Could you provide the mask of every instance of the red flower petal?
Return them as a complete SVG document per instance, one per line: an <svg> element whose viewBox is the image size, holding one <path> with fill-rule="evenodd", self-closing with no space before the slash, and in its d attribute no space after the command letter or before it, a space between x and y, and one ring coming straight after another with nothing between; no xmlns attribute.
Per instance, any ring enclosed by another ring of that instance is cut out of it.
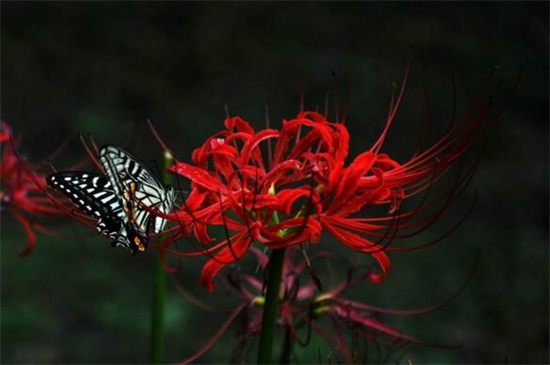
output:
<svg viewBox="0 0 550 365"><path fill-rule="evenodd" d="M215 289L215 285L213 281L215 277L224 266L243 258L247 251L247 250L251 243L250 237L244 232L236 238L234 243L223 249L205 264L201 272L200 278L200 282L208 291L213 292Z"/></svg>

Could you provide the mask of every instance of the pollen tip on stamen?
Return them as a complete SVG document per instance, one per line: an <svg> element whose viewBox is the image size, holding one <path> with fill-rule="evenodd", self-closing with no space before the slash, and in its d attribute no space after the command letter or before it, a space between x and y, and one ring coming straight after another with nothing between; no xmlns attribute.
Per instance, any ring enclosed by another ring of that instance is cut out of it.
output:
<svg viewBox="0 0 550 365"><path fill-rule="evenodd" d="M264 306L265 302L265 297L261 296L256 296L258 297L254 297L251 301L251 304L254 306Z"/></svg>

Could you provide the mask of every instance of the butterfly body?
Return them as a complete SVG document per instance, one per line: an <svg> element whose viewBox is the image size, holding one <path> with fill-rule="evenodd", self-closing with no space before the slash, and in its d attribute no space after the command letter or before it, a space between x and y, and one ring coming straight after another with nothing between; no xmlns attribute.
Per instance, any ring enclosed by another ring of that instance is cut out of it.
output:
<svg viewBox="0 0 550 365"><path fill-rule="evenodd" d="M47 177L48 184L69 198L79 209L83 213L91 217L98 219L96 227L100 234L110 239L113 246L125 247L134 253L145 250L148 244L150 233L159 233L163 228L166 222L164 218L152 214L151 210L166 214L171 211L175 201L175 193L172 187L163 185L160 181L144 164L131 154L119 147L111 145L107 145L100 150L100 161L104 169L105 174L76 171L67 171L57 172Z"/></svg>

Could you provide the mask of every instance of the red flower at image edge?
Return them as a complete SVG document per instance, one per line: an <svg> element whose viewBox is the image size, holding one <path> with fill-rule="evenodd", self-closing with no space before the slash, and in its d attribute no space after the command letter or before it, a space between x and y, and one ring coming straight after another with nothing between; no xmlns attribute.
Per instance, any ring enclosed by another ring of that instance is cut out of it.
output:
<svg viewBox="0 0 550 365"><path fill-rule="evenodd" d="M11 140L11 130L9 126L5 121L1 121L1 125L0 142L3 146L0 164L0 177L1 181L0 194L0 211L9 213L18 220L23 227L27 236L27 240L25 248L18 253L22 256L29 254L34 248L36 244L36 236L34 230L46 231L44 227L35 221L36 218L42 218L52 214L59 215L61 213L51 201L45 196L44 192L46 187L44 177L35 174L34 180L30 174L30 167L16 154L15 145Z"/></svg>
<svg viewBox="0 0 550 365"><path fill-rule="evenodd" d="M369 275L372 282L381 282L391 267L386 251L404 249L389 246L393 240L408 238L424 229L418 229L413 233L399 234L397 230L412 229L428 225L439 216L452 199L452 193L405 211L401 207L404 200L430 189L464 153L479 141L481 123L490 118L488 102L483 102L452 125L439 141L422 151L418 151L406 162L400 163L380 151L397 111L403 90L390 110L384 130L372 147L347 163L350 135L344 123L328 121L322 114L309 111L300 113L294 119L284 120L279 130L269 128L256 131L241 117L230 117L225 120L225 129L211 137L192 154L192 164L178 162L169 170L191 180L191 190L185 204L167 217L183 224L162 249L174 254L189 255L168 248L168 244L191 231L203 245L201 252L211 257L202 270L200 282L210 291L214 290L213 279L224 266L243 258L252 243L256 241L273 250L303 243L318 243L323 230L332 234L339 242L359 252L371 255L378 263L380 270ZM208 226L224 226L228 239L217 243L208 233ZM366 217L374 206L387 206L386 214ZM468 181L462 176L454 189Z"/></svg>

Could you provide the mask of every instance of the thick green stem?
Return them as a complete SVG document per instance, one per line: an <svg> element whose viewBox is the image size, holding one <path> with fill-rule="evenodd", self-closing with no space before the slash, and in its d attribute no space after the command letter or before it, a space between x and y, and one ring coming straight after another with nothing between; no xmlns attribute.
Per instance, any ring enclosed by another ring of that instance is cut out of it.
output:
<svg viewBox="0 0 550 365"><path fill-rule="evenodd" d="M273 364L273 345L275 334L279 300L279 295L283 264L285 255L285 249L275 249L272 253L268 266L267 285L265 301L261 329L258 356L258 364Z"/></svg>
<svg viewBox="0 0 550 365"><path fill-rule="evenodd" d="M161 259L162 251L158 249L158 257L155 261L155 268L154 291L152 307L151 324L151 364L160 364L164 362L164 322L165 316L164 312L165 304L166 280L166 274ZM170 183L170 176L167 172L167 168L173 164L173 158L167 153L165 153L164 160L164 173L162 177L165 184ZM164 236L159 239L164 240Z"/></svg>

